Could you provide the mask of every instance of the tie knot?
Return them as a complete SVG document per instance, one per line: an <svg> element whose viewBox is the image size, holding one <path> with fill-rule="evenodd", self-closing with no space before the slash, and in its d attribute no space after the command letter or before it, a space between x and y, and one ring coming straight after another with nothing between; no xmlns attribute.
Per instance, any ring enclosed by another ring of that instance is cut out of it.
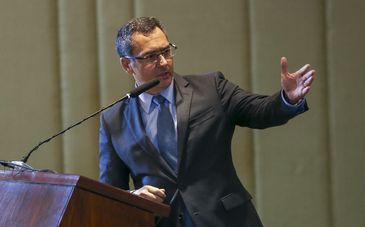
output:
<svg viewBox="0 0 365 227"><path fill-rule="evenodd" d="M154 100L160 105L164 103L166 99L161 95L156 95L158 96L154 96Z"/></svg>

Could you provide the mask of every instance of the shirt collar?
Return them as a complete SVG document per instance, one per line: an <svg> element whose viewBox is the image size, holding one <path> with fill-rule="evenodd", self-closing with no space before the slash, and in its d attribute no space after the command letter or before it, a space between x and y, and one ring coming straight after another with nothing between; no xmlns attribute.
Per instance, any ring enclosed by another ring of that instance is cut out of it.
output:
<svg viewBox="0 0 365 227"><path fill-rule="evenodd" d="M152 98L156 95L152 95L146 92L140 94L139 97L138 97L140 101L140 105L142 108L142 110L148 114L153 110L152 105ZM172 81L168 87L159 93L161 95L167 100L170 104L173 103L174 97L173 86L174 88L174 80L172 80Z"/></svg>

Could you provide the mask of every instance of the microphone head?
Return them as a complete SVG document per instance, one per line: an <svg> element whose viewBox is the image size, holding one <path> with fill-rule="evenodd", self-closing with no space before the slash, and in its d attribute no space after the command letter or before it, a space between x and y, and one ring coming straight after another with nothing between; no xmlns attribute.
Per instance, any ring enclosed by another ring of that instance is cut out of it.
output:
<svg viewBox="0 0 365 227"><path fill-rule="evenodd" d="M161 82L157 79L153 79L153 80L147 82L141 85L129 92L129 96L132 97L136 97L142 93L158 85Z"/></svg>

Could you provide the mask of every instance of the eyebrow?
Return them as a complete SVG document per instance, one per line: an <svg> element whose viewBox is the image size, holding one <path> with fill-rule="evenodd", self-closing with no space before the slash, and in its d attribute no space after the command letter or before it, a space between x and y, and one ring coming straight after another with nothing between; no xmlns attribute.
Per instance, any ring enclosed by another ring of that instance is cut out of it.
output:
<svg viewBox="0 0 365 227"><path fill-rule="evenodd" d="M169 48L170 44L167 45L167 46L160 49L154 50L149 51L140 55L137 56L140 57L152 54L166 49Z"/></svg>

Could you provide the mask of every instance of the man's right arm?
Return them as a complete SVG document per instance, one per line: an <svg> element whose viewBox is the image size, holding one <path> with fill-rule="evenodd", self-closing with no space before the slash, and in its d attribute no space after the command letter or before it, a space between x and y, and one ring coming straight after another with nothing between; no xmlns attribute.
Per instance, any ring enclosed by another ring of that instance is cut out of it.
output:
<svg viewBox="0 0 365 227"><path fill-rule="evenodd" d="M99 146L99 168L100 170L99 181L122 189L129 190L129 180L130 170L120 158L116 152L113 146L111 141L111 137L110 133L108 129L108 125L105 120L103 113L100 118ZM131 193L153 201L158 202L163 202L166 196L165 189L159 188L149 185L145 185L140 188L130 191Z"/></svg>
<svg viewBox="0 0 365 227"><path fill-rule="evenodd" d="M129 175L130 171L128 167L124 163L117 154L111 142L111 136L108 130L107 124L101 114L100 121L99 144L99 181L127 190L129 190Z"/></svg>

